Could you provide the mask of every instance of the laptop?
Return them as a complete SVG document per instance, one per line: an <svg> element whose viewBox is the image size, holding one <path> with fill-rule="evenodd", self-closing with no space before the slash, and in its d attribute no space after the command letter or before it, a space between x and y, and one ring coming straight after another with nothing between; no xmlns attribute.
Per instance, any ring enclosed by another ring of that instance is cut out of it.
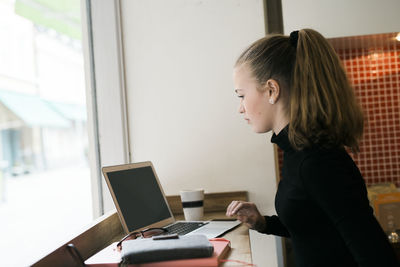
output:
<svg viewBox="0 0 400 267"><path fill-rule="evenodd" d="M176 221L172 213L159 180L152 163L150 161L146 162L134 163L103 167L102 170L123 227L127 234L132 232L144 230L150 228L166 228L169 234L174 233L181 235L201 234L206 235L208 239L218 237L231 230L241 224L240 220L224 221L198 221L194 222ZM182 227L187 230L180 231Z"/></svg>

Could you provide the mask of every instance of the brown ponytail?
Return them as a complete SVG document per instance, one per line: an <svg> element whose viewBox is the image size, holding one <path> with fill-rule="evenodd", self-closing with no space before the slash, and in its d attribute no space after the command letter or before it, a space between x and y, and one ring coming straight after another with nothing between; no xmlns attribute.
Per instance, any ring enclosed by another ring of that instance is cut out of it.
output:
<svg viewBox="0 0 400 267"><path fill-rule="evenodd" d="M294 146L298 148L306 147L312 143L322 143L328 146L336 146L343 145L349 147L354 151L358 151L358 140L362 136L363 128L363 115L339 58L334 50L324 37L316 31L309 29L299 30L294 69L292 79L292 85L290 95L290 117L289 138Z"/></svg>
<svg viewBox="0 0 400 267"><path fill-rule="evenodd" d="M249 66L261 89L268 79L275 79L280 85L283 90L283 95L287 105L286 111L289 118L289 140L294 148L300 150L316 143L326 147L341 146L347 146L355 152L359 150L358 141L363 131L363 114L337 54L324 37L316 31L309 29L303 29L290 38L282 35L275 35L263 38L257 41L244 51L237 61L236 66L244 64Z"/></svg>

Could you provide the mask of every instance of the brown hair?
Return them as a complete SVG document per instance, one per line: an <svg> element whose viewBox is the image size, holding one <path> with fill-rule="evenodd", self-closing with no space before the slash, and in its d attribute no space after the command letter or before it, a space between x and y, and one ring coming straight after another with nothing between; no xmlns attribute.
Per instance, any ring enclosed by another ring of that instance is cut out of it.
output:
<svg viewBox="0 0 400 267"><path fill-rule="evenodd" d="M277 81L281 88L283 100L287 103L286 111L289 118L289 140L293 147L298 150L317 144L327 147L344 146L348 147L354 152L359 151L358 140L362 137L363 127L363 114L360 106L357 101L340 60L332 47L320 33L310 29L303 29L293 36L275 35L265 37L255 42L242 53L236 62L236 66L247 64L259 84L259 90L263 90L264 86L268 79L273 79Z"/></svg>

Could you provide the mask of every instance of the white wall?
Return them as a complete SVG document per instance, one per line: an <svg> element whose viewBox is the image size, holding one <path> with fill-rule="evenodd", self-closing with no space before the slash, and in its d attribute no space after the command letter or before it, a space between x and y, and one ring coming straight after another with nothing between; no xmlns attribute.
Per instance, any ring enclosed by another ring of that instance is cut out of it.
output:
<svg viewBox="0 0 400 267"><path fill-rule="evenodd" d="M164 189L167 195L178 194L180 189L202 187L208 192L247 190L251 200L258 204L263 212L272 212L276 187L273 151L269 135L255 135L237 112L239 102L234 93L232 78L232 69L235 59L246 46L265 34L262 0L186 1L182 0L156 1L141 0L133 1L126 0L121 2L126 78L130 141L134 161L151 160L154 164Z"/></svg>
<svg viewBox="0 0 400 267"><path fill-rule="evenodd" d="M282 0L282 6L284 29L284 33L288 35L291 31L306 28L312 28L320 32L327 38L336 37L382 33L395 32L400 31L400 21L399 17L400 5L400 0L304 0L300 1L296 0Z"/></svg>

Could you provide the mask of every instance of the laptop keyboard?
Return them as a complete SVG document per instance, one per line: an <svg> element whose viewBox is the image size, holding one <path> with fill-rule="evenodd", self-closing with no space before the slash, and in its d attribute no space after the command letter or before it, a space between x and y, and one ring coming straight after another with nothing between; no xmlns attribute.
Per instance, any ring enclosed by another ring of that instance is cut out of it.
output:
<svg viewBox="0 0 400 267"><path fill-rule="evenodd" d="M165 227L167 230L169 235L170 234L174 234L183 235L195 230L201 227L206 224L208 224L205 222L177 222L169 226Z"/></svg>

